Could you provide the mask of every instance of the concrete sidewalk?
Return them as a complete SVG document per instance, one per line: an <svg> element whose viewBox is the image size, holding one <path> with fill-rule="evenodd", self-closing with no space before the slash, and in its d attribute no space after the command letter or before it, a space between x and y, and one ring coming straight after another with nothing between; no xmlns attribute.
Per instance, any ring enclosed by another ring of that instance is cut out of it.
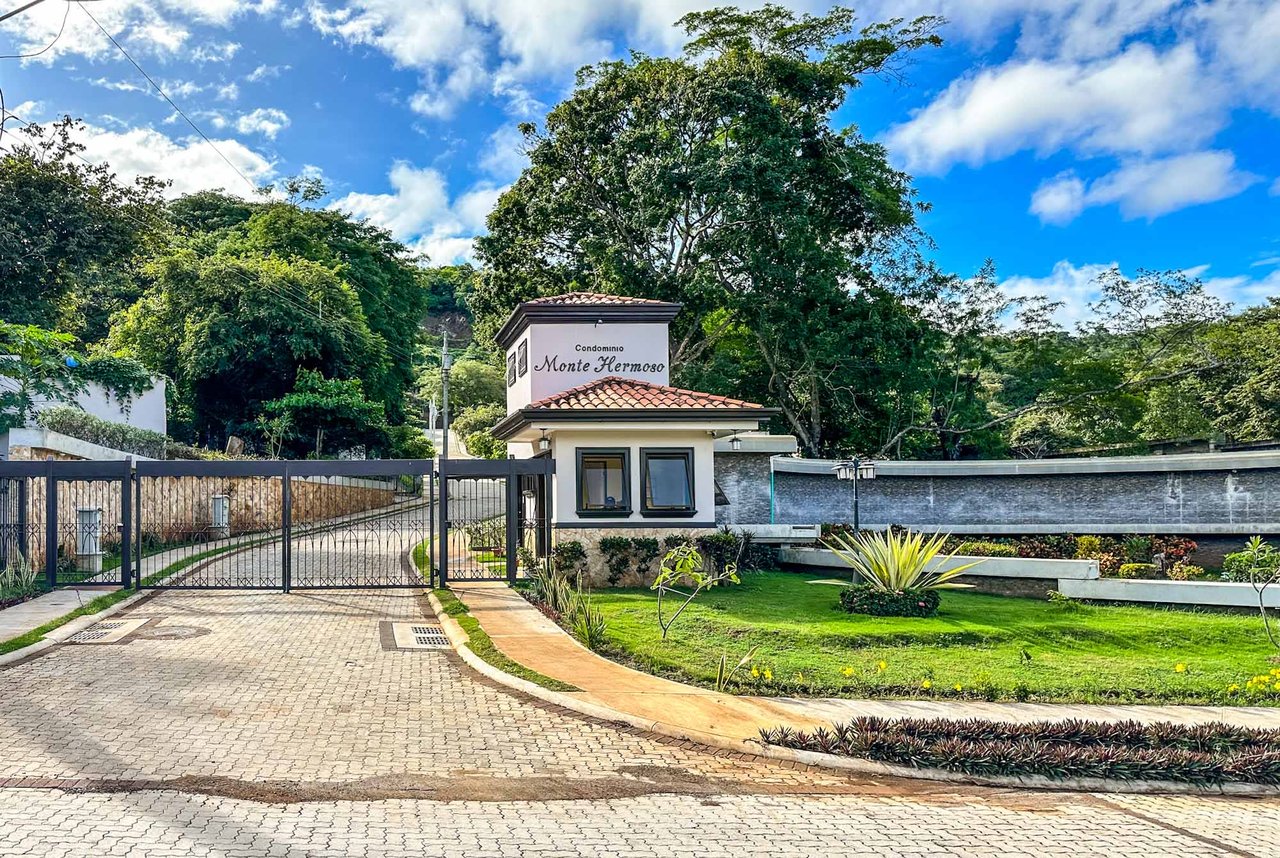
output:
<svg viewBox="0 0 1280 858"><path fill-rule="evenodd" d="M1261 707L1168 706L1121 706L916 700L877 700L772 698L727 695L641 673L588 651L503 582L470 582L449 585L503 653L528 668L583 689L566 695L688 734L690 738L711 737L741 743L756 739L759 729L785 726L808 729L862 716L939 718L1017 721L1079 719L1099 721L1138 720L1148 722L1204 723L1218 721L1244 726L1280 728L1280 709Z"/></svg>

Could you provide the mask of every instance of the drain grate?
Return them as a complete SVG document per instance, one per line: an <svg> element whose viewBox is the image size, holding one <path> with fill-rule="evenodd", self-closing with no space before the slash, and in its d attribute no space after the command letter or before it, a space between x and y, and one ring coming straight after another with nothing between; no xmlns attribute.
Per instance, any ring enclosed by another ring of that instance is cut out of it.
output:
<svg viewBox="0 0 1280 858"><path fill-rule="evenodd" d="M409 623L392 623L395 648L400 649L424 650L431 649L451 649L450 642L440 626L435 624Z"/></svg>
<svg viewBox="0 0 1280 858"><path fill-rule="evenodd" d="M82 644L105 644L116 643L140 628L148 622L148 618L141 619L101 621L67 639L69 643Z"/></svg>

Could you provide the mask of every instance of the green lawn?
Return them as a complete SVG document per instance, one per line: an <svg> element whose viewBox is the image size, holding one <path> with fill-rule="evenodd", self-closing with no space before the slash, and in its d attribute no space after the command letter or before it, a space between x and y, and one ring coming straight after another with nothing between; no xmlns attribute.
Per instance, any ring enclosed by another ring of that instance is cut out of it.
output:
<svg viewBox="0 0 1280 858"><path fill-rule="evenodd" d="M666 642L661 641L655 614L656 595L648 590L599 590L592 599L608 620L608 655L643 669L698 684L713 685L719 658L727 654L731 666L758 644L754 673L739 674L740 693L828 696L933 697L1071 702L1160 702L1280 705L1280 677L1246 691L1247 680L1280 666L1256 616L1147 608L1080 605L952 591L944 593L939 615L926 619L880 618L845 614L836 606L840 587L807 583L816 576L775 572L745 575L742 585L720 588L700 597L677 622Z"/></svg>

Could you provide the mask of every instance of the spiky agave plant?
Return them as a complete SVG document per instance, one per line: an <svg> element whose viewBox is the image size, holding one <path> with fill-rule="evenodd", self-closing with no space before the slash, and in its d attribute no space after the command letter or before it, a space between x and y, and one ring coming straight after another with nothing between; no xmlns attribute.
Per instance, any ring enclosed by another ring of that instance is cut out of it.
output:
<svg viewBox="0 0 1280 858"><path fill-rule="evenodd" d="M898 533L889 530L882 532L864 532L856 535L832 534L824 542L842 562L854 569L856 577L882 591L895 592L912 589L928 590L969 588L974 585L957 583L951 580L985 561L980 560L944 569L945 562L955 557L955 553L943 555L942 551L949 534L938 534L926 540L924 533L908 531Z"/></svg>

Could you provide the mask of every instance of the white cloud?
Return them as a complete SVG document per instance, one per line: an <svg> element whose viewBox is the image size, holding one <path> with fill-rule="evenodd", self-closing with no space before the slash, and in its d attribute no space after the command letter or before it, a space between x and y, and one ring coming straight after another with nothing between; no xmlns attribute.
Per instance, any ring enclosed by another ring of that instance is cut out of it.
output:
<svg viewBox="0 0 1280 858"><path fill-rule="evenodd" d="M249 82L258 82L279 77L283 72L288 70L292 67L286 64L282 65L268 65L264 64L256 67L251 73L246 76L245 80Z"/></svg>
<svg viewBox="0 0 1280 858"><path fill-rule="evenodd" d="M1017 276L1009 277L1000 283L1001 290L1014 297L1044 296L1052 301L1062 302L1062 306L1053 318L1063 329L1072 330L1078 322L1093 317L1089 305L1098 300L1096 279L1109 269L1117 267L1116 263L1091 263L1076 265L1068 260L1061 260L1054 265L1051 272L1045 277ZM1280 269L1273 270L1261 278L1242 276L1204 277L1211 267L1207 265L1195 265L1182 270L1188 277L1201 278L1207 292L1238 308L1265 304L1268 297L1280 295Z"/></svg>
<svg viewBox="0 0 1280 858"><path fill-rule="evenodd" d="M567 77L581 65L616 56L629 47L666 53L678 49L684 38L672 25L686 12L721 5L713 0L620 0L595 3L578 0L351 0L310 0L307 7L309 21L318 31L351 45L369 45L383 52L399 66L421 72L420 91L409 101L413 109L431 117L446 117L465 99L491 94L510 102L518 114L530 109L529 93L522 83ZM818 4L803 0L790 5L816 9Z"/></svg>
<svg viewBox="0 0 1280 858"><path fill-rule="evenodd" d="M234 82L229 82L217 88L216 96L218 100L227 101L234 101L238 99L239 95L239 86Z"/></svg>
<svg viewBox="0 0 1280 858"><path fill-rule="evenodd" d="M474 260L473 237L484 230L485 220L497 199L507 189L487 183L476 184L451 202L445 177L434 168L418 168L407 162L397 161L388 173L391 193L351 193L335 201L330 207L370 221L387 229L395 237L428 256L436 265Z"/></svg>
<svg viewBox="0 0 1280 858"><path fill-rule="evenodd" d="M244 14L268 15L274 12L278 4L272 0L114 0L109 3L93 3L90 11L96 20L129 50L167 57L177 55L195 40L194 27L226 28ZM78 56L94 59L115 55L117 50L82 8L70 8L63 28L64 13L69 10L63 3L43 3L0 24L0 32L12 34L16 53L31 53L57 41L51 48L40 56L22 62L51 64L63 57ZM227 59L240 47L236 43L206 41L192 48L189 58L199 61Z"/></svg>
<svg viewBox="0 0 1280 858"><path fill-rule="evenodd" d="M1090 304L1097 299L1096 279L1103 273L1113 267L1116 263L1093 263L1077 266L1066 260L1061 260L1054 265L1050 274L1044 277L1013 276L1001 281L1000 288L1012 297L1029 297L1043 296L1054 302L1060 301L1061 305L1052 318L1062 328L1070 330L1080 321L1090 316Z"/></svg>
<svg viewBox="0 0 1280 858"><path fill-rule="evenodd" d="M1150 219L1190 206L1212 202L1234 196L1259 181L1261 177L1236 168L1234 155L1228 151L1215 150L1172 156L1167 158L1123 163L1120 168L1087 184L1072 173L1062 174L1042 184L1032 196L1030 211L1046 223L1065 224L1077 217L1086 207L1117 204L1124 218L1144 217Z"/></svg>
<svg viewBox="0 0 1280 858"><path fill-rule="evenodd" d="M244 181L211 146L198 137L172 138L154 129L134 128L127 131L114 131L88 125L77 138L86 146L83 155L88 161L108 163L116 173L125 178L148 175L172 182L165 195L172 197L204 189L221 188L233 194L248 196L251 190ZM261 183L275 174L273 162L234 139L214 139L213 143L251 182Z"/></svg>
<svg viewBox="0 0 1280 858"><path fill-rule="evenodd" d="M1277 178L1271 185L1269 189L1269 194L1273 196L1280 196L1280 178Z"/></svg>
<svg viewBox="0 0 1280 858"><path fill-rule="evenodd" d="M1183 45L1161 53L1146 44L1134 44L1117 56L1095 61L1057 63L1036 59L1012 62L956 79L937 99L885 134L890 151L914 171L941 174L958 162L976 166L1028 149L1045 156L1066 147L1087 153L1150 154L1189 147L1211 138L1226 123L1225 96L1220 87L1205 79L1195 50Z"/></svg>
<svg viewBox="0 0 1280 858"><path fill-rule="evenodd" d="M1059 175L1041 184L1032 196L1030 211L1038 216L1043 223L1064 224L1073 220L1082 212L1085 205L1086 188L1084 182L1073 173L1068 172Z"/></svg>
<svg viewBox="0 0 1280 858"><path fill-rule="evenodd" d="M249 113L242 115L236 120L235 127L242 134L260 133L269 139L275 139L278 133L289 126L290 118L285 112L276 108L257 108Z"/></svg>
<svg viewBox="0 0 1280 858"><path fill-rule="evenodd" d="M489 135L478 159L478 166L487 174L497 179L508 180L516 178L528 164L528 159L523 150L525 143L524 137L513 123L501 127Z"/></svg>

